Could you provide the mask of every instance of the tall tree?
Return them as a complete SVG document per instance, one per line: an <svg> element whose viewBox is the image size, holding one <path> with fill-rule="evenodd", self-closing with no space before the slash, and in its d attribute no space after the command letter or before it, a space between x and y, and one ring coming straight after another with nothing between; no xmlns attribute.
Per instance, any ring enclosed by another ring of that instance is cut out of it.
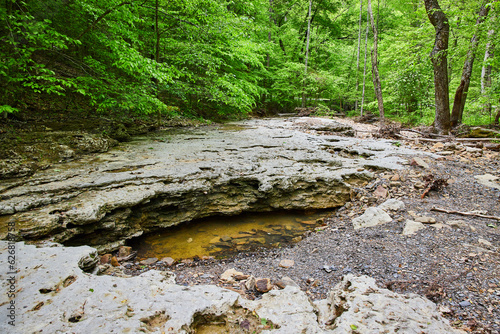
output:
<svg viewBox="0 0 500 334"><path fill-rule="evenodd" d="M449 39L449 25L447 16L442 10L437 0L424 0L427 15L431 23L435 29L435 43L430 55L434 70L435 98L435 115L434 128L441 134L448 134L450 127L449 91L447 60L447 55Z"/></svg>
<svg viewBox="0 0 500 334"><path fill-rule="evenodd" d="M363 10L362 0L360 0L360 11L359 15L358 34L357 57L356 76L356 84L355 88L356 94L355 107L355 111L357 111L358 107L358 98L357 94L359 89L359 80L360 60L360 52L361 42L362 22L362 8Z"/></svg>
<svg viewBox="0 0 500 334"><path fill-rule="evenodd" d="M377 28L374 21L371 4L371 0L368 0L367 7L372 30L374 37L374 44L373 49L371 54L372 66L372 76L376 98L377 98L379 114L382 122L385 116L384 113L384 107L383 102L382 91L378 66L378 33Z"/></svg>
<svg viewBox="0 0 500 334"><path fill-rule="evenodd" d="M307 24L307 28L306 37L307 41L306 42L305 59L304 80L306 80L307 76L308 63L309 55L309 51L311 20L311 14L312 0L310 0L309 3L308 13ZM302 95L302 107L304 108L306 105L306 93L304 88ZM304 81L304 85L305 87L305 83Z"/></svg>
<svg viewBox="0 0 500 334"><path fill-rule="evenodd" d="M369 26L368 11L367 13L367 23L365 35L365 39L364 58L364 65L363 80L362 97L360 114L363 116L363 111L365 96L366 78L367 58L367 50L368 40Z"/></svg>
<svg viewBox="0 0 500 334"><path fill-rule="evenodd" d="M476 56L476 53L480 38L479 28L480 24L484 21L487 16L491 6L483 2L476 23L476 32L471 39L469 49L464 64L460 83L456 91L454 101L453 108L451 114L451 126L454 127L461 123L465 104L470 83L474 61Z"/></svg>
<svg viewBox="0 0 500 334"><path fill-rule="evenodd" d="M492 38L494 34L494 30L488 30L488 37L489 39L486 45L485 52L481 74L481 93L487 101L484 103L483 108L484 113L491 115L492 110L491 103L487 94L487 88L491 87L492 81L491 79L492 67L488 62L493 58L494 54L494 47L492 44Z"/></svg>

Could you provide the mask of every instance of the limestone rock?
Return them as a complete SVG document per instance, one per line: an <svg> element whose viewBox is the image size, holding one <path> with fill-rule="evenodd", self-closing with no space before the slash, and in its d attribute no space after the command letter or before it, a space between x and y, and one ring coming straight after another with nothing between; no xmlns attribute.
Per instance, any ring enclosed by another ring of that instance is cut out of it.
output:
<svg viewBox="0 0 500 334"><path fill-rule="evenodd" d="M481 184L490 187L500 190L500 177L495 176L490 174L486 174L482 175L477 175L473 177Z"/></svg>
<svg viewBox="0 0 500 334"><path fill-rule="evenodd" d="M118 257L123 258L124 258L130 255L132 251L132 247L128 246L121 246L118 251Z"/></svg>
<svg viewBox="0 0 500 334"><path fill-rule="evenodd" d="M169 267L173 265L175 262L175 260L173 258L169 257L165 257L160 260L165 264L165 265Z"/></svg>
<svg viewBox="0 0 500 334"><path fill-rule="evenodd" d="M318 133L314 130L332 132L336 126L331 120L315 118L305 123L303 119L254 119L235 124L239 131L204 130L194 129L182 134L177 134L167 141L143 141L123 144L123 149L101 154L98 164L93 161L94 157L83 158L78 164L64 166L57 174L51 169L38 171L33 177L21 180L5 189L0 204L0 215L10 214L17 223L16 237L20 239L51 239L59 243L91 244L103 252L115 251L127 241L147 231L152 232L198 218L216 215L231 215L246 211L323 209L342 206L348 201L351 188L365 185L373 176L369 168L394 170L400 168L403 160L400 156L414 156L417 152L404 147L396 147L389 141L372 141ZM97 140L88 137L68 146L73 150L94 151ZM0 238L5 238L5 233L0 231ZM187 211L172 208L189 208Z"/></svg>
<svg viewBox="0 0 500 334"><path fill-rule="evenodd" d="M419 217L415 218L415 221L418 222L425 224L434 224L436 223L436 219L434 217L422 216L423 217Z"/></svg>
<svg viewBox="0 0 500 334"><path fill-rule="evenodd" d="M148 258L139 262L140 265L144 265L147 266L155 264L158 260L159 259L154 257L152 258Z"/></svg>
<svg viewBox="0 0 500 334"><path fill-rule="evenodd" d="M330 305L329 311L330 323L334 322L335 330L331 333L352 333L352 325L356 325L358 333L423 333L461 333L450 326L448 321L439 314L434 303L415 294L401 295L388 290L378 288L374 279L366 276L356 277L349 273L335 287L328 298Z"/></svg>
<svg viewBox="0 0 500 334"><path fill-rule="evenodd" d="M421 158L419 157L415 157L410 161L410 165L413 165L421 167L425 169L429 169L429 165Z"/></svg>
<svg viewBox="0 0 500 334"><path fill-rule="evenodd" d="M385 211L394 211L403 210L405 209L405 205L402 201L394 199L388 199L377 207Z"/></svg>
<svg viewBox="0 0 500 334"><path fill-rule="evenodd" d="M96 251L89 253L79 259L78 264L79 268L86 272L91 272L97 265L99 261L99 257Z"/></svg>
<svg viewBox="0 0 500 334"><path fill-rule="evenodd" d="M293 266L294 264L294 260L284 259L280 261L279 266L283 268L289 268Z"/></svg>
<svg viewBox="0 0 500 334"><path fill-rule="evenodd" d="M220 280L228 282L234 282L234 276L241 275L243 275L243 273L238 271L233 268L227 270L220 276Z"/></svg>
<svg viewBox="0 0 500 334"><path fill-rule="evenodd" d="M403 230L402 234L407 236L415 234L418 231L425 228L425 226L423 223L410 220L406 220L404 229Z"/></svg>
<svg viewBox="0 0 500 334"><path fill-rule="evenodd" d="M84 273L78 265L79 259L92 257L96 250L87 246L75 247L37 247L19 242L15 244L22 275L17 276L16 305L19 310L30 310L16 313L16 330L20 333L44 332L51 333L176 333L185 334L194 332L196 327L195 320L201 318L223 317L240 309L249 314L255 312L259 318L274 323L273 333L283 334L294 333L350 333L354 323L360 333L392 333L396 332L407 333L457 333L438 313L433 303L417 295L402 295L377 287L374 280L366 276L356 277L348 275L333 290L328 299L312 303L304 291L290 284L281 290L271 290L258 300L243 299L238 293L212 285L182 286L175 284L175 274L151 270L135 277L98 276ZM8 266L7 257L0 255L0 277L7 277ZM12 329L4 320L0 325L0 332L9 333ZM0 240L0 254L7 254L8 242ZM0 294L0 305L6 305L9 301L7 294ZM9 282L3 279L0 284L3 291L8 291Z"/></svg>
<svg viewBox="0 0 500 334"><path fill-rule="evenodd" d="M375 197L384 198L386 198L388 194L388 190L381 185L379 185L373 193Z"/></svg>
<svg viewBox="0 0 500 334"><path fill-rule="evenodd" d="M392 221L392 218L383 210L377 207L371 207L367 208L364 214L352 220L353 225L354 229L358 229L362 228L375 226L386 223Z"/></svg>

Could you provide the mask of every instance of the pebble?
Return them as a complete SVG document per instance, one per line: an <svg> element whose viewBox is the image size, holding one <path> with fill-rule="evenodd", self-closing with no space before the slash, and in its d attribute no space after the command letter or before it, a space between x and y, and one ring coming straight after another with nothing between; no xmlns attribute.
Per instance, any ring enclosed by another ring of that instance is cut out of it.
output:
<svg viewBox="0 0 500 334"><path fill-rule="evenodd" d="M140 265L144 265L148 266L156 263L158 260L157 258L153 257L154 258L150 258L140 261L139 263Z"/></svg>
<svg viewBox="0 0 500 334"><path fill-rule="evenodd" d="M467 307L473 305L468 301L466 300L461 302L458 304L462 307Z"/></svg>
<svg viewBox="0 0 500 334"><path fill-rule="evenodd" d="M284 259L280 261L279 266L283 268L289 268L293 266L294 264L294 260Z"/></svg>

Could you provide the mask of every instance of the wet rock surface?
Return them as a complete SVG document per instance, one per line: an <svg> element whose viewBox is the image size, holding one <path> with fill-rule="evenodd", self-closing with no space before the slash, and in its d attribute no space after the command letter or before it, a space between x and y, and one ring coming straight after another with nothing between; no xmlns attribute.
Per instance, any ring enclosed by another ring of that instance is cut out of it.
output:
<svg viewBox="0 0 500 334"><path fill-rule="evenodd" d="M339 207L348 202L352 188L366 184L373 175L371 170L401 168L402 156L416 155L417 151L395 146L393 141L384 140L372 141L326 134L325 129L346 128L331 119L278 119L252 120L221 127L201 128L179 133L159 132L150 137L135 140L116 149L82 161L68 163L38 173L28 179L19 179L3 182L0 191L0 214L7 215L17 224L17 237L22 240L47 239L71 245L87 244L96 246L101 252L116 249L127 240L144 233L215 214L232 215L247 211L265 211L281 209L315 209Z"/></svg>

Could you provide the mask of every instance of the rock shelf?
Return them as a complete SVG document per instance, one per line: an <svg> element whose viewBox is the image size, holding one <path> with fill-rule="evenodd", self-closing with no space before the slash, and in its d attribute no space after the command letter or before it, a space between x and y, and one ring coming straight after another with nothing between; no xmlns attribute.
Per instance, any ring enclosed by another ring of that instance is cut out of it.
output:
<svg viewBox="0 0 500 334"><path fill-rule="evenodd" d="M399 169L405 161L404 156L413 156L424 153L400 147L390 140L372 140L347 137L341 134L352 135L353 130L332 120L319 118L291 118L250 120L225 126L198 128L171 134L167 131L160 131L148 137L139 138L105 153L76 162L58 165L27 178L5 181L0 187L0 214L3 220L16 221L17 240L33 240L46 239L70 245L83 244L94 246L100 251L115 250L127 240L142 234L196 219L216 215L234 215L244 212L260 212L276 210L335 208L344 205L350 198L351 189L367 183L372 177L372 169ZM5 238L7 232L2 229L0 237Z"/></svg>

